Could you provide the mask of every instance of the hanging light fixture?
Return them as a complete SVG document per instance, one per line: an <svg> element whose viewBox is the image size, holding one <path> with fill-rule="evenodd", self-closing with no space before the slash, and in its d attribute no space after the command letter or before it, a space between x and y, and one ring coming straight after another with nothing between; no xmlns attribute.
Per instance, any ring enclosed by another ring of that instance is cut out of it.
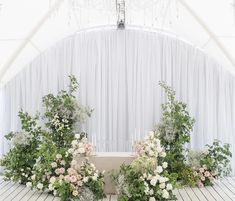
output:
<svg viewBox="0 0 235 201"><path fill-rule="evenodd" d="M117 18L117 29L125 29L125 0L116 0L116 4Z"/></svg>

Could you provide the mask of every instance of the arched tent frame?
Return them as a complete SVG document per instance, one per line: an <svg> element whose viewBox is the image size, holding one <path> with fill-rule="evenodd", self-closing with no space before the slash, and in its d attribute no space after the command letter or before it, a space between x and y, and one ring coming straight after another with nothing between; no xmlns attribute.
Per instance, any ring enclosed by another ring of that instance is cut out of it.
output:
<svg viewBox="0 0 235 201"><path fill-rule="evenodd" d="M0 81L4 82L4 77L9 70L16 61L19 56L28 44L32 43L33 46L32 38L38 33L40 29L50 18L63 4L66 0L58 0L50 8L46 13L38 22L27 35L23 41L18 45L8 59L4 63L4 64L0 69ZM210 40L211 40L215 43L218 48L231 64L230 66L226 64L224 65L230 72L234 73L235 64L234 57L226 47L219 39L216 35L194 9L188 4L190 3L183 0L177 0L197 22L209 36Z"/></svg>

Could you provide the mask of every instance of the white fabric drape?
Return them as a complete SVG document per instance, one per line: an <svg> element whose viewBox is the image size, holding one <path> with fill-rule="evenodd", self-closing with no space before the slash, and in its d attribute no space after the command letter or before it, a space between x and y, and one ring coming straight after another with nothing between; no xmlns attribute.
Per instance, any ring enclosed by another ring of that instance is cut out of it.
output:
<svg viewBox="0 0 235 201"><path fill-rule="evenodd" d="M187 103L190 113L196 120L194 131L191 136L190 148L202 148L206 143L210 143L216 138L235 145L235 78L211 58L207 57L204 53L191 45L171 36L161 33L130 29L125 30L101 29L100 30L86 31L67 38L57 44L42 54L33 61L18 75L1 89L1 103L0 132L1 143L0 155L8 151L8 145L3 139L3 135L12 130L18 130L20 126L17 114L20 108L33 114L37 110L41 111L41 97L50 92L56 93L59 89L64 89L68 83L68 74L74 74L78 79L81 86L77 95L80 102L96 108L90 120L85 124L84 128L89 134L92 141L96 146L98 151L130 151L134 140L142 138L147 131L151 130L154 123L159 121L161 114L161 104L166 100L163 92L158 85L158 81L165 81L176 90L178 98ZM235 154L234 146L232 146L233 152Z"/></svg>

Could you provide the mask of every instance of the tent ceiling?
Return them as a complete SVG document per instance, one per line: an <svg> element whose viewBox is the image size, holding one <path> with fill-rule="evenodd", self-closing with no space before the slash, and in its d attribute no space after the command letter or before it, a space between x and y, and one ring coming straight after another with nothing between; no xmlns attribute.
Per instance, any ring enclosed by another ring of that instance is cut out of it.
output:
<svg viewBox="0 0 235 201"><path fill-rule="evenodd" d="M96 26L107 25L115 25L117 20L116 13L116 0L19 0L0 0L0 77L2 82L8 81L28 63L39 54L59 40L67 36L75 33L82 29ZM189 0L185 1L192 11L189 11L182 3L183 0L125 0L126 4L126 25L136 25L142 27L150 27L169 31L175 35L188 41L197 46L220 62L224 67L232 72L235 72L235 66L232 64L235 58L235 0ZM18 48L24 43L26 45L22 48ZM58 3L58 8L52 9ZM36 30L34 34L30 35L34 29ZM200 24L200 19L205 27ZM207 34L209 29L211 34ZM219 46L216 41L220 44Z"/></svg>

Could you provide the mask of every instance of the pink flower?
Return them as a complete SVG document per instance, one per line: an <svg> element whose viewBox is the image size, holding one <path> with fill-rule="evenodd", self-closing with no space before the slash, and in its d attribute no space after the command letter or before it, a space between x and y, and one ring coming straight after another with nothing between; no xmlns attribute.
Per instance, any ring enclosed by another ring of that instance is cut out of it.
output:
<svg viewBox="0 0 235 201"><path fill-rule="evenodd" d="M214 177L212 176L207 177L209 178L210 182L213 182L214 181Z"/></svg>
<svg viewBox="0 0 235 201"><path fill-rule="evenodd" d="M64 181L68 183L70 182L70 177L71 176L67 175L64 177Z"/></svg>
<svg viewBox="0 0 235 201"><path fill-rule="evenodd" d="M60 174L64 174L65 173L65 169L64 168L60 168Z"/></svg>
<svg viewBox="0 0 235 201"><path fill-rule="evenodd" d="M211 172L207 171L204 173L205 177L209 177L210 175L210 173Z"/></svg>
<svg viewBox="0 0 235 201"><path fill-rule="evenodd" d="M59 168L58 167L55 171L56 174L59 175L61 174L59 173L61 173Z"/></svg>
<svg viewBox="0 0 235 201"><path fill-rule="evenodd" d="M52 162L51 164L52 168L56 168L57 167L57 163L56 162Z"/></svg>
<svg viewBox="0 0 235 201"><path fill-rule="evenodd" d="M56 156L56 160L57 158L58 160L62 158L62 155L61 154L57 154Z"/></svg>
<svg viewBox="0 0 235 201"><path fill-rule="evenodd" d="M76 170L72 168L69 168L68 170L68 174L71 175L76 174Z"/></svg>
<svg viewBox="0 0 235 201"><path fill-rule="evenodd" d="M83 182L82 181L78 181L77 184L78 186L82 186L83 184Z"/></svg>
<svg viewBox="0 0 235 201"><path fill-rule="evenodd" d="M202 173L204 172L204 168L199 168L199 172Z"/></svg>
<svg viewBox="0 0 235 201"><path fill-rule="evenodd" d="M198 182L198 187L200 188L204 187L204 184L202 182Z"/></svg>
<svg viewBox="0 0 235 201"><path fill-rule="evenodd" d="M65 165L65 161L63 159L60 163L61 165Z"/></svg>
<svg viewBox="0 0 235 201"><path fill-rule="evenodd" d="M73 183L75 183L77 181L77 177L73 175L73 176L70 177L70 181Z"/></svg>

